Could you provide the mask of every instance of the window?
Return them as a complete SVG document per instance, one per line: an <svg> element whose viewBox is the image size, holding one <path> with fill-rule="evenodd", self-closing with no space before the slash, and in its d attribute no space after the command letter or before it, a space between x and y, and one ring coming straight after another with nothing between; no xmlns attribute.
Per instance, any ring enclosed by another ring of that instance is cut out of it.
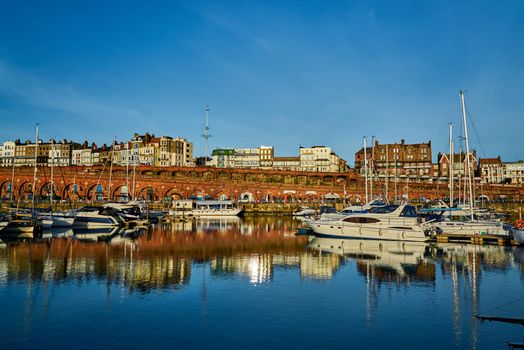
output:
<svg viewBox="0 0 524 350"><path fill-rule="evenodd" d="M343 219L344 222L359 223L363 224L374 223L380 222L380 220L375 218L367 217L350 217Z"/></svg>
<svg viewBox="0 0 524 350"><path fill-rule="evenodd" d="M385 206L375 207L370 209L369 212L372 213L379 214L383 214L390 213L394 211L398 208L398 205L387 205Z"/></svg>

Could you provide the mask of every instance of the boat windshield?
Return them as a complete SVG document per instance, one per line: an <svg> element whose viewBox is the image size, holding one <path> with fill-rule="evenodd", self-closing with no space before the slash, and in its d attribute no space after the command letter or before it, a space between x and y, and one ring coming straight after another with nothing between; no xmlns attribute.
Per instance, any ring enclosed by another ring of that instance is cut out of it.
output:
<svg viewBox="0 0 524 350"><path fill-rule="evenodd" d="M406 205L402 211L400 215L400 217L417 217L418 215L414 206Z"/></svg>
<svg viewBox="0 0 524 350"><path fill-rule="evenodd" d="M336 208L333 207L323 206L320 209L320 214L329 213L337 213Z"/></svg>
<svg viewBox="0 0 524 350"><path fill-rule="evenodd" d="M86 206L76 211L79 212L96 212L100 210L101 208L102 207Z"/></svg>
<svg viewBox="0 0 524 350"><path fill-rule="evenodd" d="M399 206L397 205L385 205L387 206L377 207L372 208L368 211L371 213L378 214L384 214L391 213L396 210Z"/></svg>

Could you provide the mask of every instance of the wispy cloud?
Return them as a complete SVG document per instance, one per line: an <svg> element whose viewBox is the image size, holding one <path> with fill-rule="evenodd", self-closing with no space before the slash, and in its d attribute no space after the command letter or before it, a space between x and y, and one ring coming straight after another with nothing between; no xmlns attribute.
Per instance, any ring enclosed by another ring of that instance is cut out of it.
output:
<svg viewBox="0 0 524 350"><path fill-rule="evenodd" d="M216 11L211 11L202 9L195 6L191 6L187 5L181 5L188 11L218 27L228 32L236 37L246 41L250 47L269 54L277 52L279 47L278 43L260 35L254 33L247 28L238 26L232 21L226 18L227 16Z"/></svg>
<svg viewBox="0 0 524 350"><path fill-rule="evenodd" d="M11 65L0 59L0 95L4 95L7 99L26 104L37 108L48 109L86 118L94 122L106 121L110 118L126 119L132 121L144 120L144 116L142 112L120 101L116 101L108 99L102 99L83 92L77 87L47 79L31 71Z"/></svg>

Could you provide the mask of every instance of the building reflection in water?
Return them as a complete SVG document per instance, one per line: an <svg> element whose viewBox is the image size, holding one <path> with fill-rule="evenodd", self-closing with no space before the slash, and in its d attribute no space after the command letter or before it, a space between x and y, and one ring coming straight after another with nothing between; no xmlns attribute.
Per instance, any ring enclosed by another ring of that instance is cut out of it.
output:
<svg viewBox="0 0 524 350"><path fill-rule="evenodd" d="M120 284L132 291L146 292L152 289L180 288L189 283L192 262L209 262L213 273L248 275L251 282L258 283L271 281L273 266L284 264L289 260L288 256L298 256L303 253L307 241L305 237L293 237L298 223L289 218L233 218L213 220L200 220L155 226L146 231L123 230L67 230L47 232L42 240L33 242L17 242L3 243L0 252L0 283L4 284L13 281L55 281L76 280L80 283L94 279L104 280L109 284Z"/></svg>
<svg viewBox="0 0 524 350"><path fill-rule="evenodd" d="M47 286L73 280L80 284L95 280L105 282L108 296L113 285L123 286L127 291L144 293L154 290L183 288L190 284L193 263L203 264L203 282L197 277L195 283L206 283L206 266L209 266L210 278L244 277L252 284L268 283L274 280L274 271L278 268L294 269L305 279L329 280L349 262L353 263L366 288L366 316L369 321L378 307L381 287L393 285L399 288L408 288L414 284L420 287L434 287L438 280L437 272L444 278L448 278L452 287L452 316L456 340L462 338L463 322L471 319L470 336L471 348L477 348L477 325L475 319L462 313L463 303L470 302L468 306L472 315L479 312L479 283L483 271L504 270L516 265L523 271L524 249L493 246L480 247L471 245L410 243L406 242L297 237L293 236L299 223L290 218L274 217L256 217L215 220L201 220L154 226L147 231L123 230L104 232L96 232L65 230L46 233L43 240L32 242L12 242L0 244L0 289L10 283L22 281L27 282L26 314L29 320L33 311L32 290L34 284L39 283L47 301ZM110 239L98 240L109 235Z"/></svg>

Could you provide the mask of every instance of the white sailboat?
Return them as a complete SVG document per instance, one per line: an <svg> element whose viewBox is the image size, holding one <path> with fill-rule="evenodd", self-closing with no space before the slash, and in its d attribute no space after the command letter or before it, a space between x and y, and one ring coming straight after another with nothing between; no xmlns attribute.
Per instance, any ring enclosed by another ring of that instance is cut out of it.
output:
<svg viewBox="0 0 524 350"><path fill-rule="evenodd" d="M493 235L508 236L510 232L500 221L492 219L484 219L480 218L475 215L475 205L473 193L473 179L471 169L471 155L469 149L468 129L465 105L464 91L460 90L461 108L464 131L464 138L466 151L465 160L465 180L464 187L465 189L464 198L468 197L467 215L458 219L457 215L453 216L453 213L459 214L461 210L465 215L464 208L450 208L451 211L445 216L443 221L435 222L434 225L440 233L444 234L461 235ZM450 126L450 151L453 151L452 128ZM453 203L453 197L452 186L450 186L450 203ZM450 175L450 185L452 185L452 178ZM453 159L453 154L450 154L450 159Z"/></svg>

